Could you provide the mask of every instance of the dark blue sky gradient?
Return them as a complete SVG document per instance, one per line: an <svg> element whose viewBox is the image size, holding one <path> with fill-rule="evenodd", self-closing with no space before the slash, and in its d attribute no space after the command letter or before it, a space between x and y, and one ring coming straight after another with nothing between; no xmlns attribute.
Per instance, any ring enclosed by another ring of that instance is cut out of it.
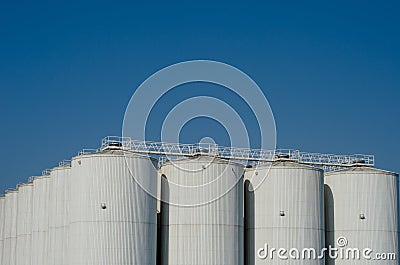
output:
<svg viewBox="0 0 400 265"><path fill-rule="evenodd" d="M71 157L84 147L98 147L101 138L106 135L120 135L124 110L135 88L150 75L161 68L181 61L195 59L212 59L230 64L249 74L263 90L273 110L277 124L278 146L284 148L298 148L305 151L337 153L375 153L378 167L400 172L399 152L400 40L400 5L398 1L336 1L328 3L321 1L277 1L263 4L247 2L243 5L227 2L170 2L146 4L127 3L108 1L44 2L0 1L0 92L1 128L0 135L2 142L0 185L1 191L40 173L42 169L54 166L60 160ZM193 128L185 127L187 134L206 124L217 130L216 124L193 121Z"/></svg>

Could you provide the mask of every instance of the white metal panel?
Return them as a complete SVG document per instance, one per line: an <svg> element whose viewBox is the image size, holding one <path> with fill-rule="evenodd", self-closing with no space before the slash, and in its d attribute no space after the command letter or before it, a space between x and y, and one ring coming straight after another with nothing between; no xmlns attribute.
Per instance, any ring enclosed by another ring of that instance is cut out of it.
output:
<svg viewBox="0 0 400 265"><path fill-rule="evenodd" d="M48 252L47 254L48 264L54 264L55 258L55 249L57 248L55 240L56 238L56 231L55 224L57 203L57 189L58 181L57 172L55 169L51 169L50 178L48 178L48 199L49 197L48 206L48 232L47 236L48 244Z"/></svg>
<svg viewBox="0 0 400 265"><path fill-rule="evenodd" d="M51 177L49 180L49 251L48 255L49 259L49 264L56 265L61 265L66 264L66 259L67 233L67 206L66 195L68 191L66 186L68 174L70 170L70 166L60 166L52 169Z"/></svg>
<svg viewBox="0 0 400 265"><path fill-rule="evenodd" d="M3 249L4 241L4 222L5 216L4 218L5 212L5 197L4 195L0 195L0 262L2 262Z"/></svg>
<svg viewBox="0 0 400 265"><path fill-rule="evenodd" d="M60 264L65 265L69 265L68 256L68 252L69 230L69 193L70 195L69 188L69 182L71 171L71 166L65 166L62 171L59 172L64 180L63 181L63 194L64 192L63 199L64 199L62 204L63 208L63 211L59 211L59 212L62 217L62 222L60 223L62 231L62 238L60 238L62 241L62 259Z"/></svg>
<svg viewBox="0 0 400 265"><path fill-rule="evenodd" d="M26 184L22 184L18 186L18 190L17 221L17 232L16 255L16 265L31 265L31 248L32 226L32 195L33 183L28 183Z"/></svg>
<svg viewBox="0 0 400 265"><path fill-rule="evenodd" d="M35 177L33 181L33 203L32 226L32 265L48 265L48 230L49 208L49 175L42 176Z"/></svg>
<svg viewBox="0 0 400 265"><path fill-rule="evenodd" d="M145 192L135 181L133 176L141 176L149 182L145 186L155 195L157 180L157 173L153 163L147 158L132 154L119 151L108 151L73 158L69 184L70 196L69 252L68 256L70 265L150 265L154 265L156 260L156 199ZM102 210L102 203L106 208Z"/></svg>
<svg viewBox="0 0 400 265"><path fill-rule="evenodd" d="M16 263L16 244L17 232L16 228L17 216L17 204L18 192L15 190L10 190L6 192L5 203L5 221L3 255L2 259L2 264L6 264L15 265Z"/></svg>
<svg viewBox="0 0 400 265"><path fill-rule="evenodd" d="M226 160L201 157L194 159L187 159L165 163L160 170L163 175L161 194L163 201L161 208L161 217L162 259L161 264L175 265L182 264L220 264L239 265L243 264L243 166L236 164L229 164Z"/></svg>
<svg viewBox="0 0 400 265"><path fill-rule="evenodd" d="M398 175L391 172L371 168L357 167L339 171L327 173L325 179L326 217L327 242L333 246L337 246L336 241L339 237L345 237L348 242L348 247L361 249L370 248L376 253L399 253L398 238ZM338 265L347 264L380 264L399 265L399 258L397 255L397 260L386 261L346 260L340 259L332 260L328 260L327 264L334 264ZM365 219L361 219L360 215L364 215Z"/></svg>
<svg viewBox="0 0 400 265"><path fill-rule="evenodd" d="M328 168L349 167L361 163L364 165L374 166L374 156L358 154L352 155L339 155L301 152L298 150L285 149L269 150L244 148L228 147L220 146L216 144L199 143L195 144L187 144L147 141L134 140L129 137L107 136L102 140L102 150L115 148L116 143L126 150L130 150L136 153L158 155L164 155L170 157L189 157L194 158L200 155L212 156L223 159L235 161L258 162L275 162L282 155L287 156L290 160L305 164Z"/></svg>
<svg viewBox="0 0 400 265"><path fill-rule="evenodd" d="M324 264L324 260L313 259L287 260L280 259L275 256L272 260L270 255L265 261L257 256L258 249L263 248L267 244L269 248L283 248L288 251L294 247L301 251L305 248L313 248L319 253L324 246L324 211L323 188L323 170L291 162L275 162L270 166L262 167L255 169L247 169L245 173L245 202L246 264L295 264L320 265ZM253 187L252 183L260 183L258 178L264 178L260 185Z"/></svg>

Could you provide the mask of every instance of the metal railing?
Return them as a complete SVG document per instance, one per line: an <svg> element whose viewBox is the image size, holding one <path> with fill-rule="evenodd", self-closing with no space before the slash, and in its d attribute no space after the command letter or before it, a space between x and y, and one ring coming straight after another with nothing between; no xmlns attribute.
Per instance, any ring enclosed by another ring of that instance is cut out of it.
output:
<svg viewBox="0 0 400 265"><path fill-rule="evenodd" d="M99 149L83 149L78 152L78 156L80 156L93 153L100 151Z"/></svg>
<svg viewBox="0 0 400 265"><path fill-rule="evenodd" d="M71 160L63 160L59 162L59 167L66 167L71 166Z"/></svg>
<svg viewBox="0 0 400 265"><path fill-rule="evenodd" d="M51 173L51 169L44 169L42 172L42 176L50 175Z"/></svg>
<svg viewBox="0 0 400 265"><path fill-rule="evenodd" d="M244 148L226 147L215 144L206 144L202 143L192 144L168 143L163 142L143 141L134 140L128 137L108 136L102 140L102 145L100 150L111 149L117 148L143 154L152 155L158 155L162 157L194 157L200 155L204 155L239 161L247 161L251 163L255 163L272 162L284 160L296 161L303 164L307 164L326 168L347 167L357 165L374 166L374 155L353 154L355 155L341 155L300 152L299 150L287 149L268 150L258 149ZM81 151L80 154L86 154L86 152Z"/></svg>

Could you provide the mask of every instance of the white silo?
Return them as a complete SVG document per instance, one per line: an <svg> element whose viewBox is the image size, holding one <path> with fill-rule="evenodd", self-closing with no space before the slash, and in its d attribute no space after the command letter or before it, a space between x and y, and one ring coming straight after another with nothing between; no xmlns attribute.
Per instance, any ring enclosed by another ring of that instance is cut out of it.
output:
<svg viewBox="0 0 400 265"><path fill-rule="evenodd" d="M49 259L49 264L53 264L58 265L67 264L66 256L67 248L67 243L68 207L68 188L67 183L70 171L70 164L60 164L60 166L53 168L51 172L51 177L49 181L49 251L48 255Z"/></svg>
<svg viewBox="0 0 400 265"><path fill-rule="evenodd" d="M49 183L50 175L42 175L44 176L33 177L33 203L32 226L32 265L48 265L48 230L49 208Z"/></svg>
<svg viewBox="0 0 400 265"><path fill-rule="evenodd" d="M278 161L268 165L245 169L245 228L246 264L250 265L259 264L296 264L319 265L324 264L324 259L317 259L324 247L324 207L323 170L289 161ZM278 256L276 251L271 253L271 248L287 250Z"/></svg>
<svg viewBox="0 0 400 265"><path fill-rule="evenodd" d="M17 219L17 206L18 194L17 190L7 190L5 197L5 212L4 241L2 263L0 264L4 264L15 265L16 263L16 249L17 231L16 227Z"/></svg>
<svg viewBox="0 0 400 265"><path fill-rule="evenodd" d="M67 238L67 224L68 226L67 215L68 204L67 197L68 193L67 184L70 168L70 164L60 164L60 166L56 167L51 170L51 177L49 180L49 232L48 237L49 247L48 260L49 264L66 264Z"/></svg>
<svg viewBox="0 0 400 265"><path fill-rule="evenodd" d="M32 201L33 183L26 183L18 185L18 189L17 222L17 232L16 255L16 265L31 265L31 252L32 244L31 246L32 232L32 207L33 209Z"/></svg>
<svg viewBox="0 0 400 265"><path fill-rule="evenodd" d="M4 218L5 197L4 195L0 195L0 262L2 262L3 249L4 237Z"/></svg>
<svg viewBox="0 0 400 265"><path fill-rule="evenodd" d="M161 264L165 265L192 264L206 264L242 265L244 261L243 256L243 166L221 159L204 156L195 158L170 161L162 165L160 172L162 176L161 198L163 201L161 207Z"/></svg>
<svg viewBox="0 0 400 265"><path fill-rule="evenodd" d="M352 248L357 248L361 253L359 260L354 260L350 255L350 260L347 260L347 253L344 258L328 259L327 264L333 264L337 265L348 264L373 264L398 265L399 254L398 235L398 175L394 173L373 168L363 167L353 167L348 169L326 173L325 178L326 226L327 244L340 248L341 244L346 243L343 249ZM384 253L386 254L395 253L397 260L392 260L388 259L383 261L375 260L368 260L369 254L373 259L377 253ZM366 260L362 252L366 249L370 249L374 252L367 254ZM338 246L338 242L339 237L341 241Z"/></svg>
<svg viewBox="0 0 400 265"><path fill-rule="evenodd" d="M70 203L70 190L69 181L71 174L71 164L67 165L65 165L63 169L58 174L62 175L64 179L64 201L63 206L65 207L63 212L62 215L64 216L62 224L63 235L62 254L63 256L62 261L60 264L64 265L68 265L70 264L68 258L69 229Z"/></svg>
<svg viewBox="0 0 400 265"><path fill-rule="evenodd" d="M117 264L132 265L154 265L156 258L156 199L150 195L139 186L134 178L139 177L148 183L142 183L143 187L154 195L157 190L157 180L156 161L127 151L106 149L100 152L74 157L72 161L71 175L69 179L70 195L69 242L69 265L76 265L92 264L101 265Z"/></svg>
<svg viewBox="0 0 400 265"><path fill-rule="evenodd" d="M53 168L48 179L48 222L47 245L48 249L47 256L47 260L48 264L54 264L55 256L55 249L59 247L56 244L55 239L57 232L55 228L56 211L57 205L57 200L56 195L58 191L57 190L58 179L56 175L56 171L55 173Z"/></svg>

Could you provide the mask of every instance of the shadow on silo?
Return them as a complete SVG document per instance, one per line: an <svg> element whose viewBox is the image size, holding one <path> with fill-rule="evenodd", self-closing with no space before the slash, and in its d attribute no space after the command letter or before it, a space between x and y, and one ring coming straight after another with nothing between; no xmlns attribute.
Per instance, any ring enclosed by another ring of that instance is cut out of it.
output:
<svg viewBox="0 0 400 265"><path fill-rule="evenodd" d="M169 259L168 255L169 251L169 205L170 193L169 184L167 179L165 175L161 175L161 207L160 212L158 216L158 227L157 250L157 265L168 265L168 261Z"/></svg>
<svg viewBox="0 0 400 265"><path fill-rule="evenodd" d="M331 188L327 185L325 183L324 188L324 192L325 206L324 204L325 212L325 245L327 248L331 245L333 247L335 247L334 228L334 201L333 194ZM326 265L334 265L336 262L336 260L330 258L328 252L325 257Z"/></svg>
<svg viewBox="0 0 400 265"><path fill-rule="evenodd" d="M254 197L254 191L251 182L247 179L244 184L244 228L245 226L244 233L244 259L246 265L255 265L255 235L254 236L255 231L254 226L255 228L255 221L254 214L255 216Z"/></svg>
<svg viewBox="0 0 400 265"><path fill-rule="evenodd" d="M157 212L157 248L156 261L156 265L160 265L161 263L161 229L161 212Z"/></svg>
<svg viewBox="0 0 400 265"><path fill-rule="evenodd" d="M400 191L400 179L398 175L397 178L396 186L397 198L397 203L396 207L397 213L398 213L396 217L397 217L397 228L399 232L400 230L400 197L399 195ZM398 249L400 249L400 233L398 233L399 237L398 235ZM400 250L399 253L396 255L400 256Z"/></svg>

